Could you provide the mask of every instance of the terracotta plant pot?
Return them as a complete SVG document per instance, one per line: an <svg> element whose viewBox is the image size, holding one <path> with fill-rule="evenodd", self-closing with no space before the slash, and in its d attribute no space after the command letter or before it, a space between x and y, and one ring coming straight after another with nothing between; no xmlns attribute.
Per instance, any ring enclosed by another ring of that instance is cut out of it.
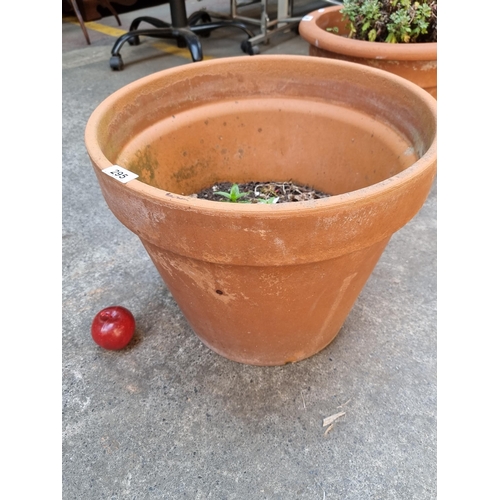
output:
<svg viewBox="0 0 500 500"><path fill-rule="evenodd" d="M391 236L416 214L428 196L436 171L436 101L419 87L389 73L353 63L312 57L279 55L211 60L167 70L147 76L115 92L98 106L88 121L84 140L105 200L116 217L139 237L193 330L207 346L227 358L252 365L278 365L305 359L327 346L337 334ZM269 205L214 202L189 196L216 182L281 181L292 180L335 195L317 200ZM124 184L102 171L117 164L140 177Z"/></svg>
<svg viewBox="0 0 500 500"><path fill-rule="evenodd" d="M299 25L299 32L302 38L310 44L309 55L337 59L363 64L385 70L405 78L422 87L434 97L437 98L437 43L414 43L402 44L362 41L345 37L349 32L347 21L342 21L341 6L334 6L321 9L312 12L303 18ZM334 27L338 28L338 33L333 33L325 30Z"/></svg>

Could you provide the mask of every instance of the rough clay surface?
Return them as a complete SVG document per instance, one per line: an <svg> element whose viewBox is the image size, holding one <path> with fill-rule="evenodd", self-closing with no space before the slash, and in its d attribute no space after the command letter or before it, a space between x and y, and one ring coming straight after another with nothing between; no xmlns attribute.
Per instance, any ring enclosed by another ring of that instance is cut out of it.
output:
<svg viewBox="0 0 500 500"><path fill-rule="evenodd" d="M259 499L426 500L436 497L436 188L418 215L393 237L337 338L324 350L308 360L282 367L264 368L247 366L226 360L206 348L191 331L136 236L120 225L105 205L83 143L84 128L91 111L110 93L139 77L171 66L190 63L184 56L162 53L148 42L122 50L126 66L123 72L111 72L108 63L112 38L91 31L92 46L87 46L78 25L63 25L63 36L75 42L63 49L63 415L62 481L64 499ZM91 341L90 326L94 315L102 308L117 303L133 311L138 325L135 338L127 349L117 352L104 351ZM205 53L214 57L240 55L241 34L215 33L202 41ZM261 48L261 52L307 54L307 44L297 37L284 36ZM323 418L345 411L326 435ZM162 6L141 12L164 17ZM120 16L126 27L138 12ZM100 22L115 27L113 17Z"/></svg>

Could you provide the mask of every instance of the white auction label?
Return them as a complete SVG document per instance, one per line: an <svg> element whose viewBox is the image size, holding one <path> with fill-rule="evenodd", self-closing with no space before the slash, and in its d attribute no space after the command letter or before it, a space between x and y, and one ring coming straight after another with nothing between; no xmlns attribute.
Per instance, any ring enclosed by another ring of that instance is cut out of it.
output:
<svg viewBox="0 0 500 500"><path fill-rule="evenodd" d="M116 179L122 183L126 183L138 177L138 175L121 167L117 165L112 166L102 170L106 174Z"/></svg>

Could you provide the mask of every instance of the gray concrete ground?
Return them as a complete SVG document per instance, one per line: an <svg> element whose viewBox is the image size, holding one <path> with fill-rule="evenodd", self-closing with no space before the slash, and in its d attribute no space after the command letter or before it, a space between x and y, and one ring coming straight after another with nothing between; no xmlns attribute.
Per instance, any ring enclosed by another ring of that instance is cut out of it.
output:
<svg viewBox="0 0 500 500"><path fill-rule="evenodd" d="M222 499L255 500L260 499L424 500L436 498L436 188L416 218L394 235L336 340L313 358L281 367L252 367L229 361L206 348L192 332L139 241L115 219L103 200L84 146L84 129L91 112L105 97L133 80L159 70L191 62L187 53L176 48L173 42L146 41L139 46L123 48L124 71L112 72L108 63L114 36L89 29L92 45L87 46L78 23L62 21L63 147L63 416L62 478L64 499ZM103 351L90 338L90 323L99 310L112 304L124 305L136 315L136 337L124 351ZM206 57L241 56L239 44L245 35L221 31L202 41ZM307 54L306 43L291 34L277 37L260 52ZM346 412L325 436L323 418L342 411ZM168 20L168 9L157 7L146 11ZM121 15L125 30L131 19L146 12L141 11ZM117 27L113 16L98 21L99 26ZM208 1L187 3L190 12Z"/></svg>

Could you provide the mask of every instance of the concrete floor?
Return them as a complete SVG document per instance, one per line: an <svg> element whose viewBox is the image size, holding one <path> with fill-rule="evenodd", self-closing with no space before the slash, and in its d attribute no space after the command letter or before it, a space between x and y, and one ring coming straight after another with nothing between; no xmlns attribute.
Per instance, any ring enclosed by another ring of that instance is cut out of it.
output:
<svg viewBox="0 0 500 500"><path fill-rule="evenodd" d="M128 83L153 72L191 62L187 51L176 48L175 43L149 39L137 47L123 47L124 71L112 72L108 63L112 44L119 33L113 16L88 25L92 45L87 45L76 19L62 22L63 150L63 438L62 461L63 499L222 499L255 500L259 499L424 500L436 498L436 187L420 212L409 224L394 235L336 339L320 353L298 364L265 368L242 365L222 358L205 347L192 332L138 239L117 221L103 200L84 145L84 129L91 112L105 97ZM133 311L138 325L133 342L124 351L103 351L90 338L90 323L99 310L116 303ZM202 41L205 57L241 56L240 43L245 35L221 31ZM293 34L276 36L269 45L261 45L261 53L307 54L307 44ZM159 7L121 15L123 31L137 15L156 15L168 20L168 8ZM323 418L341 411L345 412L326 436ZM188 13L208 3L204 1L188 3Z"/></svg>

